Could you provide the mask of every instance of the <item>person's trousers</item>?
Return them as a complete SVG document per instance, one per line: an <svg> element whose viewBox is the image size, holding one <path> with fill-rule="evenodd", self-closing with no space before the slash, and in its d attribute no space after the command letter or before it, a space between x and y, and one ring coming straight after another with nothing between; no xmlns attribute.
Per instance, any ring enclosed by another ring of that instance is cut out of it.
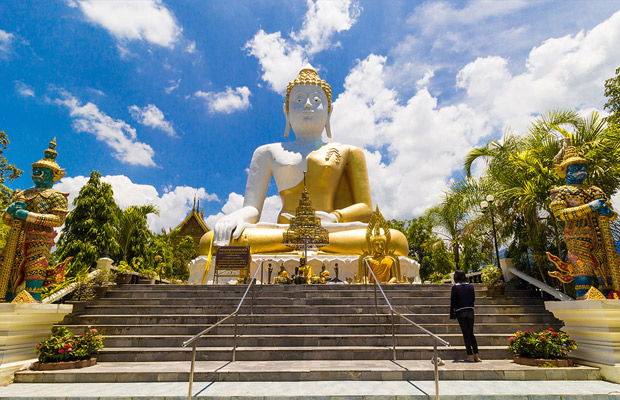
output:
<svg viewBox="0 0 620 400"><path fill-rule="evenodd" d="M460 326L463 336L466 348L467 354L469 355L478 354L478 347L476 339L474 335L474 309L465 309L456 312L456 316Z"/></svg>

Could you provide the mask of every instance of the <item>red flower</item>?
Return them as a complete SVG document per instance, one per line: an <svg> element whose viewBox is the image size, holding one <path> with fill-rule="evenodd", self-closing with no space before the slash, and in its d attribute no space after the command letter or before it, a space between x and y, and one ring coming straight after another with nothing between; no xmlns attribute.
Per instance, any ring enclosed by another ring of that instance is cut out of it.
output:
<svg viewBox="0 0 620 400"><path fill-rule="evenodd" d="M559 333L555 332L553 334L554 337L558 336L558 334Z"/></svg>
<svg viewBox="0 0 620 400"><path fill-rule="evenodd" d="M552 332L555 330L552 328L547 329Z"/></svg>
<svg viewBox="0 0 620 400"><path fill-rule="evenodd" d="M64 348L68 348L71 346L69 344L65 344L64 347Z"/></svg>
<svg viewBox="0 0 620 400"><path fill-rule="evenodd" d="M38 345L37 344L36 349L39 349L40 347L40 345Z"/></svg>
<svg viewBox="0 0 620 400"><path fill-rule="evenodd" d="M510 343L512 341L514 340L514 337L511 337L508 339Z"/></svg>
<svg viewBox="0 0 620 400"><path fill-rule="evenodd" d="M72 348L68 348L67 351L70 352L72 351Z"/></svg>
<svg viewBox="0 0 620 400"><path fill-rule="evenodd" d="M91 329L91 332L96 333L98 333L97 329L93 329L95 328Z"/></svg>
<svg viewBox="0 0 620 400"><path fill-rule="evenodd" d="M59 352L59 353L63 354L61 353L64 353L64 349L60 349Z"/></svg>
<svg viewBox="0 0 620 400"><path fill-rule="evenodd" d="M542 336L544 337L541 337L541 341L542 340L546 341L547 340L546 337Z"/></svg>

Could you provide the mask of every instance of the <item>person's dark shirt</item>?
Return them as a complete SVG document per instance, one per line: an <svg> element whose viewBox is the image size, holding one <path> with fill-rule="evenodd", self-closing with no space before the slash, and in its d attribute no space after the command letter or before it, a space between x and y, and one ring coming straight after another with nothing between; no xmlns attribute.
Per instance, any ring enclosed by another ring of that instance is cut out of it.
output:
<svg viewBox="0 0 620 400"><path fill-rule="evenodd" d="M475 300L475 293L474 286L469 283L459 283L452 286L451 295L450 316L451 320L456 318L456 312L463 309L473 309Z"/></svg>

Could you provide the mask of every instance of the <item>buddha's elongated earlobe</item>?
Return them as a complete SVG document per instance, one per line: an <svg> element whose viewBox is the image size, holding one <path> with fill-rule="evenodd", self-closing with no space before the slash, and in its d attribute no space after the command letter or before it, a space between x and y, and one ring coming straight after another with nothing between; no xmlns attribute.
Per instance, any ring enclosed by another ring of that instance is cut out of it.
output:
<svg viewBox="0 0 620 400"><path fill-rule="evenodd" d="M286 108L286 104L283 104L283 109L285 117L286 123L284 134L284 138L287 138L289 135L291 126L289 121L288 114Z"/></svg>
<svg viewBox="0 0 620 400"><path fill-rule="evenodd" d="M333 110L333 106L332 105L331 109L328 114L325 126L325 130L328 138L332 138L331 130L330 125L330 120L331 114Z"/></svg>

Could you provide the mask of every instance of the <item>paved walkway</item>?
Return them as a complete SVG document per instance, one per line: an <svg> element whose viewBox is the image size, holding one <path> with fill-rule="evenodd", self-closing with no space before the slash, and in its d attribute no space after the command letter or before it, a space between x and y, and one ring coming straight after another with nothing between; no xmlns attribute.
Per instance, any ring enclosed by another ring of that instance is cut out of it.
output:
<svg viewBox="0 0 620 400"><path fill-rule="evenodd" d="M313 382L194 382L193 398L216 400L230 399L239 400L264 400L268 399L285 400L303 399L309 400L377 400L434 399L434 382L430 381L345 381L317 381ZM467 399L486 400L589 400L620 399L620 385L602 381L443 381L439 383L441 400L463 400ZM180 400L187 399L188 384L177 382L143 382L145 383L15 384L0 388L0 398L4 400L46 399L65 400L110 400L114 399L153 400Z"/></svg>

